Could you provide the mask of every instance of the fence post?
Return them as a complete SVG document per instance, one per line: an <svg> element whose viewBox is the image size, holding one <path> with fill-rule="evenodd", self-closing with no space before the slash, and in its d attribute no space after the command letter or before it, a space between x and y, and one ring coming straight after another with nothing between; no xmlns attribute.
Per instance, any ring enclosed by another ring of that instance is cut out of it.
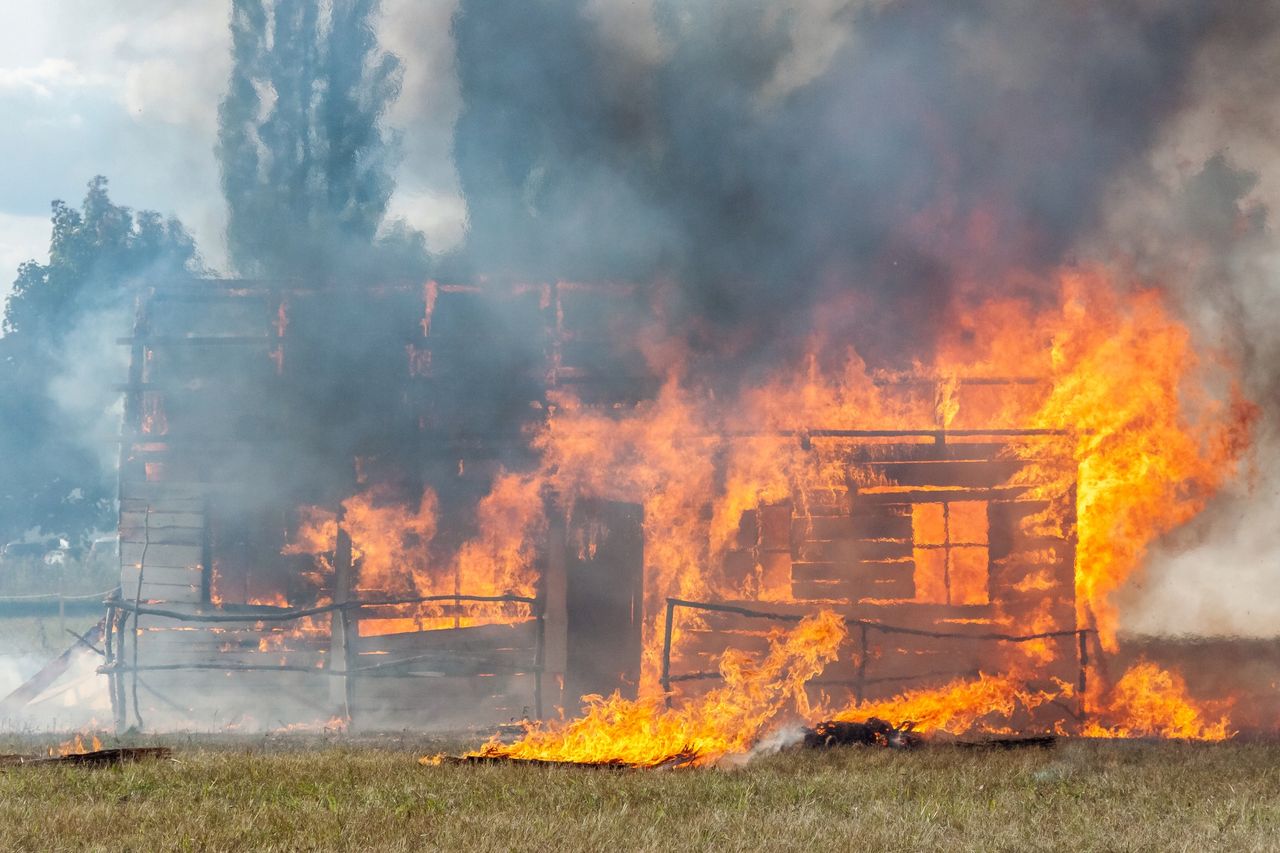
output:
<svg viewBox="0 0 1280 853"><path fill-rule="evenodd" d="M545 616L541 604L539 604L536 619L535 683L535 716L540 721L543 717L543 674L545 667Z"/></svg>
<svg viewBox="0 0 1280 853"><path fill-rule="evenodd" d="M672 644L673 623L675 607L674 599L668 598L667 603L664 630L664 643L662 661L661 685L663 690L667 707L672 707L670 679L670 660Z"/></svg>
<svg viewBox="0 0 1280 853"><path fill-rule="evenodd" d="M114 648L117 610L113 601L107 600L107 613L104 626L104 667L107 671L108 687L114 725L117 734L123 732L125 725L123 710L120 706L117 684L119 677L117 670L117 658Z"/></svg>
<svg viewBox="0 0 1280 853"><path fill-rule="evenodd" d="M1079 662L1078 685L1079 706L1080 716L1082 721L1085 713L1087 682L1088 650L1087 643L1088 629L1077 630Z"/></svg>
<svg viewBox="0 0 1280 853"><path fill-rule="evenodd" d="M339 708L347 723L348 731L354 730L354 680L351 671L357 662L355 652L355 636L358 631L358 606L355 614L351 613L352 593L355 584L352 560L352 543L344 524L342 507L337 512L337 530L334 555L334 585L333 602L336 607L331 616L330 650L327 664L330 670L343 672L341 678L334 678L330 686L330 701Z"/></svg>
<svg viewBox="0 0 1280 853"><path fill-rule="evenodd" d="M864 701L866 665L869 647L868 638L868 626L866 622L860 622L860 650L855 687L855 706L860 707Z"/></svg>

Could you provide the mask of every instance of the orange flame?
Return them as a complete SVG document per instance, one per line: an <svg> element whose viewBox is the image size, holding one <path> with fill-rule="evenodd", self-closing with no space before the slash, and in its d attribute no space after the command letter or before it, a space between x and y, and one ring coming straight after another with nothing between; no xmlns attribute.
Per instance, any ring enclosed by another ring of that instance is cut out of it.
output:
<svg viewBox="0 0 1280 853"><path fill-rule="evenodd" d="M502 472L476 508L477 535L460 546L451 558L441 560L431 550L437 531L437 497L431 489L424 490L416 507L403 503L385 486L375 485L342 501L342 527L350 537L353 561L358 567L357 591L398 599L456 594L477 596L532 595L536 584L534 565L537 544L547 525L540 497L541 482L536 478ZM362 619L361 633L374 634L461 626L522 618L501 604L468 606L468 615L443 615L442 604L423 603L414 615L403 618ZM331 573L339 528L337 513L312 506L299 509L299 527L283 553L312 555L320 572Z"/></svg>
<svg viewBox="0 0 1280 853"><path fill-rule="evenodd" d="M810 712L803 685L833 660L846 632L842 619L826 610L799 623L790 633L775 638L767 655L757 662L738 652L726 653L719 667L726 684L676 709L667 708L659 696L627 701L616 694L608 698L589 696L582 717L563 723L532 724L522 739L508 746L493 740L471 756L579 763L614 763L649 768L676 758L688 758L695 764L711 763L724 755L746 751L789 703L794 703L803 715Z"/></svg>
<svg viewBox="0 0 1280 853"><path fill-rule="evenodd" d="M1082 732L1086 736L1104 738L1131 737L1151 737L1219 741L1231 736L1229 718L1223 714L1215 723L1205 718L1207 711L1198 707L1189 697L1185 682L1180 675L1163 670L1149 662L1141 661L1129 669L1114 686L1107 705L1099 714L1099 719L1088 724Z"/></svg>
<svg viewBox="0 0 1280 853"><path fill-rule="evenodd" d="M811 430L1043 430L1066 434L1007 452L1025 463L1008 485L1026 488L1049 503L1021 532L1075 538L1075 597L1079 624L1097 628L1104 648L1114 649L1119 621L1113 594L1142 567L1153 541L1194 517L1235 470L1257 412L1236 390L1235 367L1221 352L1194 348L1189 329L1166 306L1158 290L1123 283L1097 268L1060 270L1050 282L1012 282L1010 298L970 300L968 291L989 294L989 285L962 290L934 352L901 373L876 372L849 346L834 346L819 320L806 356L733 396L694 381L679 346L649 344L651 368L666 379L655 398L633 407L592 407L562 388L552 393L548 421L532 441L542 460L533 473L500 475L477 511L479 533L451 554L435 554L436 496L427 490L416 507L394 503L376 484L343 502L344 521L360 563L360 587L398 593L533 593L535 551L546 530L542 496L550 489L569 507L581 497L631 502L644 506L645 647L640 701L593 698L579 721L533 730L515 746L488 745L484 755L649 765L690 750L702 757L732 752L776 713L778 697L797 696L790 651L777 651L749 673L736 652L721 659L727 685L673 712L664 709L658 687L665 597L793 601L787 558L792 531L757 532L755 541L742 545L744 515L783 504L801 528L839 514L855 488L867 493L901 488L849 463L853 440L812 435ZM925 730L961 731L1012 725L1010 718L1072 692L1028 688L1027 668L1051 662L1061 644L1021 643L1003 671L843 712L849 719L871 714L914 720ZM1176 675L1137 667L1120 680L1096 730L1209 738L1227 729L1204 721ZM941 590L920 572L914 602L935 605L986 605L988 596L979 562L986 542L979 510L959 500L947 504L948 582ZM336 516L314 508L292 547L324 559L338 533ZM1034 634L1062 629L1048 600L1017 614L992 615L1002 630ZM1018 589L1025 594L1052 588L1046 557L1031 556ZM832 603L893 603L833 591ZM911 538L928 539L929 517L921 511ZM755 567L729 570L728 557L735 550ZM687 637L678 626L672 634L676 660ZM922 541L918 561L937 543Z"/></svg>
<svg viewBox="0 0 1280 853"><path fill-rule="evenodd" d="M96 734L90 734L87 741L83 733L76 733L72 738L59 744L56 748L50 747L49 752L50 756L82 755L101 750L103 746L100 740Z"/></svg>
<svg viewBox="0 0 1280 853"><path fill-rule="evenodd" d="M1068 686L1058 692L1038 691L1027 688L1023 679L1014 676L980 674L976 681L957 680L937 689L908 691L887 700L868 703L836 713L834 719L844 721L862 721L874 716L901 725L911 722L917 732L925 733L941 731L956 734L975 732L1006 732L1010 730L1010 720L1018 710L1030 710L1071 691Z"/></svg>

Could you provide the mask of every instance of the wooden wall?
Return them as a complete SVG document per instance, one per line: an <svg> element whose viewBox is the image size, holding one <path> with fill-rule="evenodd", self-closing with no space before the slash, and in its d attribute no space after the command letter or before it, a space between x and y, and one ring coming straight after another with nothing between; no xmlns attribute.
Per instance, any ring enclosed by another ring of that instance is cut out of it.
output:
<svg viewBox="0 0 1280 853"><path fill-rule="evenodd" d="M872 698L957 679L1027 667L1046 680L1056 676L1073 683L1077 673L1076 640L1072 636L1025 644L975 639L984 634L1017 635L1075 629L1073 482L1052 497L1056 510L1066 512L1066 535L1049 532L1034 520L1050 506L1046 498L1032 499L1026 486L1009 485L1027 462L1011 455L1007 442L850 444L846 488L795 496L789 504L762 509L745 517L737 549L728 555L727 565L777 579L786 567L791 581L789 601L763 595L758 600L727 603L770 612L805 613L828 607L848 617L886 625L960 636L943 639L869 629L865 665L865 695ZM969 592L967 601L919 595L916 562L921 553L917 505L952 503L985 510L986 528L983 548L968 547L968 557L982 552L986 559L986 595ZM715 672L720 654L728 647L763 652L769 635L785 624L730 614L676 610L685 641L674 654L673 673ZM828 692L849 696L862 659L859 632L855 628L835 663L819 678ZM790 535L783 551L782 529ZM681 689L699 689L688 681ZM781 511L789 524L779 523Z"/></svg>

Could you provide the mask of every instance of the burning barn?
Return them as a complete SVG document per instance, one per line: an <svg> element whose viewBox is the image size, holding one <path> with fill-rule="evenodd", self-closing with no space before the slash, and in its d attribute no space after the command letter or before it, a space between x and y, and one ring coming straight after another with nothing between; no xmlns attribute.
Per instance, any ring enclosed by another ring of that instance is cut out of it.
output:
<svg viewBox="0 0 1280 853"><path fill-rule="evenodd" d="M765 652L779 629L821 609L837 613L849 630L839 653L807 686L808 694L854 705L986 673L1028 672L1027 685L1082 684L1089 632L1077 622L1075 480L1070 436L1057 425L1009 426L1008 410L1047 393L1037 376L868 376L856 418L834 411L813 422L744 415L738 422L706 417L656 369L636 322L648 312L636 289L620 285L391 285L357 290L260 281L193 281L156 289L140 302L133 336L120 467L121 589L108 608L105 666L118 724L269 726L336 719L366 728L453 727L572 713L582 695L658 691L670 699L701 695L719 684L725 651ZM1055 702L1021 724L1045 729L1071 716L1075 705Z"/></svg>

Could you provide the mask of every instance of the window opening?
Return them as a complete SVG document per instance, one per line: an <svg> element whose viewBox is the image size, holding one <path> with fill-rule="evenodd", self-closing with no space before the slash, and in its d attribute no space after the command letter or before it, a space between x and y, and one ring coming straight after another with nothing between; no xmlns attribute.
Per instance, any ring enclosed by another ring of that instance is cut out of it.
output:
<svg viewBox="0 0 1280 853"><path fill-rule="evenodd" d="M989 603L989 538L988 503L984 501L945 501L912 504L912 524L915 600L928 603L970 605Z"/></svg>

